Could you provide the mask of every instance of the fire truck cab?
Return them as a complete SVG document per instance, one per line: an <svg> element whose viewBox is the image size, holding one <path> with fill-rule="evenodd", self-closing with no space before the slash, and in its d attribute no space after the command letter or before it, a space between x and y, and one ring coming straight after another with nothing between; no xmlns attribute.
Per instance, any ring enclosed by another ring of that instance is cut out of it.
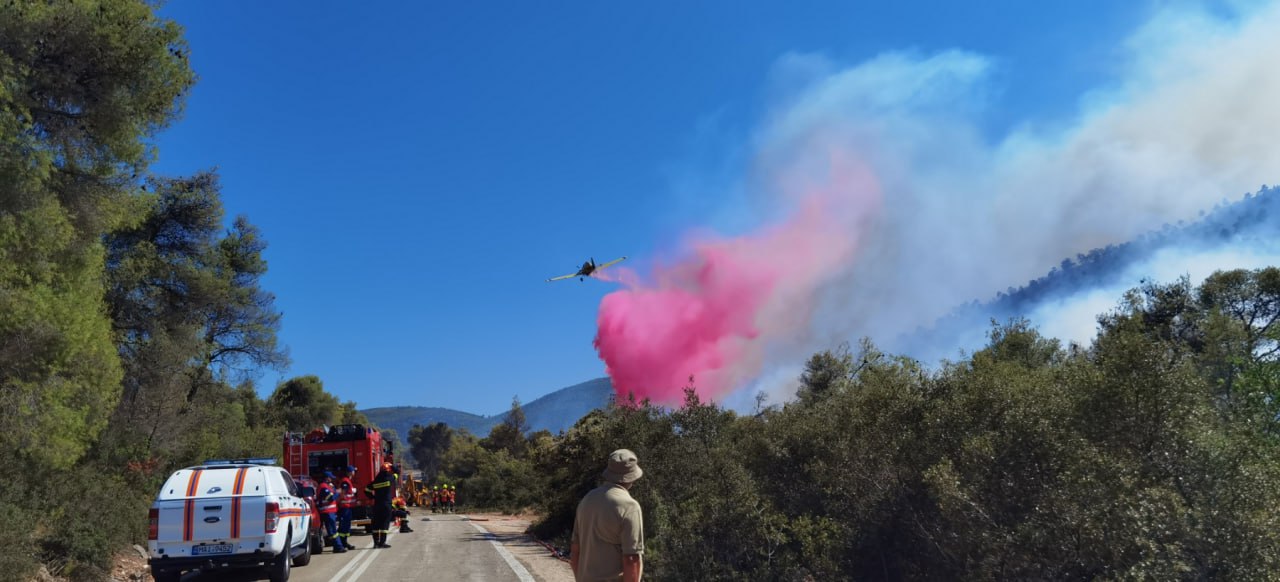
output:
<svg viewBox="0 0 1280 582"><path fill-rule="evenodd" d="M340 476L349 465L357 468L352 480L358 494L358 504L353 513L353 525L369 526L372 501L361 492L376 476L384 462L393 462L392 444L383 440L380 432L376 429L359 424L347 424L324 428L318 428L306 433L296 432L286 433L284 440L284 467L295 477L308 476L319 481L326 470Z"/></svg>

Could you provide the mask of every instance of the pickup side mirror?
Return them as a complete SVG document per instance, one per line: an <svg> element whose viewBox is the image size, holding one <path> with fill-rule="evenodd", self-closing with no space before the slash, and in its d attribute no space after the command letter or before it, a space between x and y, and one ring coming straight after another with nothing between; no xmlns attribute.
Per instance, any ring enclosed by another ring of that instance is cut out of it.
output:
<svg viewBox="0 0 1280 582"><path fill-rule="evenodd" d="M308 486L303 486L299 488L299 496L304 497L314 497L315 493L315 488Z"/></svg>

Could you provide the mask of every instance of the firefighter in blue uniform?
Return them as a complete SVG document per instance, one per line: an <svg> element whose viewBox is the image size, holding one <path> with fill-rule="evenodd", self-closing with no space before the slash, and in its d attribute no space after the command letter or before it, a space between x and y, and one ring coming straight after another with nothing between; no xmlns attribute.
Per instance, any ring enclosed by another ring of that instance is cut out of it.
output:
<svg viewBox="0 0 1280 582"><path fill-rule="evenodd" d="M337 536L338 526L337 518L338 506L338 493L334 486L334 474L325 470L316 495L316 502L326 533L325 540L332 542L334 553L342 553L347 551L342 538Z"/></svg>
<svg viewBox="0 0 1280 582"><path fill-rule="evenodd" d="M345 475L338 482L337 492L338 496L338 532L335 538L341 541L346 549L353 549L357 547L349 540L354 509L358 503L353 478L356 472L356 466L347 466Z"/></svg>

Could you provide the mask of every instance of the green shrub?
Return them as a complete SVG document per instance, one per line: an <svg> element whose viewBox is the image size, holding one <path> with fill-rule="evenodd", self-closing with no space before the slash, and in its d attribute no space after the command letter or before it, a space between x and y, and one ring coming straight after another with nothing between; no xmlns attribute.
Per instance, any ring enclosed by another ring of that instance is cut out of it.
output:
<svg viewBox="0 0 1280 582"><path fill-rule="evenodd" d="M39 546L52 572L75 581L103 580L110 572L112 558L119 549L145 540L147 512L155 491L144 491L132 486L119 476L92 466L83 466L60 476L50 476L50 501L46 529L39 539Z"/></svg>

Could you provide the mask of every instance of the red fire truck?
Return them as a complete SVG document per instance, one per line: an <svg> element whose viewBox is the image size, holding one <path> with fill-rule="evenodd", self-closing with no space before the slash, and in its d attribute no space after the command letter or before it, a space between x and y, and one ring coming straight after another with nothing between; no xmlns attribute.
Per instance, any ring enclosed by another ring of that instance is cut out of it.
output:
<svg viewBox="0 0 1280 582"><path fill-rule="evenodd" d="M376 429L359 424L347 424L324 428L318 428L307 433L294 432L286 433L284 440L284 466L294 477L309 476L318 481L326 470L338 475L349 465L357 468L353 481L358 495L358 505L353 512L353 525L369 526L372 501L362 492L380 470L384 462L393 462L392 444L383 440L380 432Z"/></svg>

